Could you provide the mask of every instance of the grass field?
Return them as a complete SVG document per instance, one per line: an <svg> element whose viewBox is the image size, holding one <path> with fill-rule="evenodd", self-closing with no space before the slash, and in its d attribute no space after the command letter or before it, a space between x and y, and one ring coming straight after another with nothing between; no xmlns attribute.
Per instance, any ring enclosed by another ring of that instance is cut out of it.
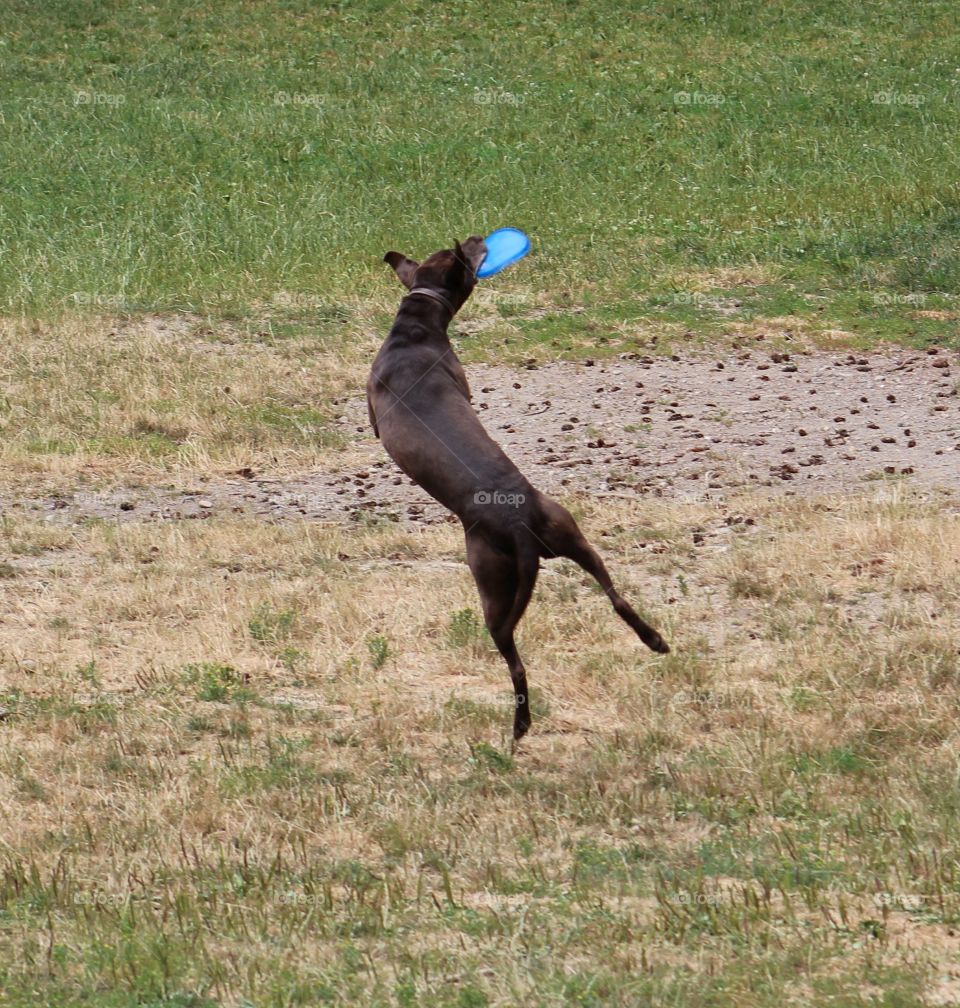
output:
<svg viewBox="0 0 960 1008"><path fill-rule="evenodd" d="M517 754L509 746L510 684L482 626L457 527L215 517L202 521L41 520L12 509L0 515L0 1005L101 1008L326 1005L516 1006L960 1006L960 526L957 497L883 479L818 498L744 496L702 501L565 497L624 585L675 645L665 661L641 650L576 567L545 570L519 640L533 682L534 731ZM253 470L278 480L368 463L369 437L337 423L343 401L357 396L400 291L380 256L390 247L418 256L506 223L529 231L535 254L481 289L457 324L465 361L523 362L702 350L720 356L762 337L767 348L960 347L960 39L950 3L618 4L611 3L335 4L16 2L5 5L0 49L0 500L61 495L76 487L201 488L205 479Z"/></svg>
<svg viewBox="0 0 960 1008"><path fill-rule="evenodd" d="M954 512L895 493L885 502L754 503L746 514L716 507L605 503L582 513L588 531L615 522L604 548L619 555L629 590L660 613L677 654L659 662L635 646L574 568L545 574L520 639L534 678L535 736L515 758L504 740L512 702L501 660L481 634L469 573L446 567L462 553L458 529L422 533L226 523L70 529L7 522L3 537L25 575L3 622L4 664L22 686L3 696L2 983L5 1003L75 1005L343 1004L916 1005L924 989L956 998L960 923L960 793L957 788L959 525ZM730 548L702 551L691 544L690 528L726 527ZM639 536L659 543L657 555L643 560Z"/></svg>
<svg viewBox="0 0 960 1008"><path fill-rule="evenodd" d="M629 11L611 3L439 5L331 4L166 3L152 7L67 0L9 5L1 71L4 126L0 163L4 192L0 295L8 311L44 314L80 307L130 310L180 308L245 315L286 296L324 322L368 304L388 307L379 259L388 246L421 253L508 222L532 233L537 254L520 279L503 277L497 287L586 300L597 309L697 323L701 305L672 298L691 291L689 276L754 266L761 279L745 307L760 314L812 314L871 334L926 335L939 330L910 317L919 297L933 309L960 287L957 111L960 98L960 47L951 3L642 4Z"/></svg>

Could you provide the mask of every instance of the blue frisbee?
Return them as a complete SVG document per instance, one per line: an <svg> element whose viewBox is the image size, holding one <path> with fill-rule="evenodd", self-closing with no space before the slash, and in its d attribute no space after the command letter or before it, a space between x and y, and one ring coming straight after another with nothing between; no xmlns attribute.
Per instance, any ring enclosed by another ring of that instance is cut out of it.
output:
<svg viewBox="0 0 960 1008"><path fill-rule="evenodd" d="M487 253L477 273L477 278L486 278L494 275L525 256L531 248L530 239L519 229L507 227L493 231L485 240Z"/></svg>

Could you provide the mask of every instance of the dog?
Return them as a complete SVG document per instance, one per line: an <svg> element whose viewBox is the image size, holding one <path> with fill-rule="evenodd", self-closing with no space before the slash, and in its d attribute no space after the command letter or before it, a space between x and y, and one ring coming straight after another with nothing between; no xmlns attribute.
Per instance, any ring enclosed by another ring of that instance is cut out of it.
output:
<svg viewBox="0 0 960 1008"><path fill-rule="evenodd" d="M464 528L467 561L479 591L486 627L508 667L515 694L513 737L515 744L529 731L531 721L526 672L515 644L514 633L532 595L542 560L563 557L575 561L601 585L617 613L652 651L664 655L670 650L660 633L645 622L615 588L605 566L565 508L534 488L485 430L471 404L471 393L464 370L452 346L446 329L472 292L487 249L481 236L473 236L418 263L393 250L383 256L408 292L402 299L393 324L372 365L366 389L369 421L389 456L407 476L459 518Z"/></svg>

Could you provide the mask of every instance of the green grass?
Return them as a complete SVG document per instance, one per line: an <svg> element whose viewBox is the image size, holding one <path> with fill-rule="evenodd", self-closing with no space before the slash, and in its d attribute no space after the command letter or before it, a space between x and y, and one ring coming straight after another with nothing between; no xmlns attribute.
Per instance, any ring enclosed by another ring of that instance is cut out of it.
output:
<svg viewBox="0 0 960 1008"><path fill-rule="evenodd" d="M317 315L342 326L356 302L390 303L395 292L379 260L387 247L421 255L468 233L511 222L531 232L536 252L528 263L495 282L505 296L516 287L601 307L617 301L617 317L675 321L708 333L717 327L714 311L689 302L690 276L726 267L775 269L775 282L723 292L746 297L744 316L797 312L826 327L853 327L866 337L946 341L956 328L941 320L913 318L917 308L947 307L960 284L957 108L960 52L950 3L679 4L550 3L447 6L428 4L247 5L216 0L199 7L177 1L148 8L89 1L13 5L0 63L0 177L5 193L0 232L0 306L9 312L122 312L196 307L224 317L259 311L265 304L303 326ZM537 326L521 340L540 342Z"/></svg>

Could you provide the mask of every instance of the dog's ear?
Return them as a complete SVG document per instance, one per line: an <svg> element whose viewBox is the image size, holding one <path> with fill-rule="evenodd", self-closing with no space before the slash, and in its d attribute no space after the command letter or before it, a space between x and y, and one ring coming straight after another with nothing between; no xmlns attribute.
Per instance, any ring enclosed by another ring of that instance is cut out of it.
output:
<svg viewBox="0 0 960 1008"><path fill-rule="evenodd" d="M467 264L474 275L479 268L487 254L487 248L481 236L471 236L462 243L455 241L455 250L459 260Z"/></svg>
<svg viewBox="0 0 960 1008"><path fill-rule="evenodd" d="M415 273L420 264L395 251L388 251L384 257L384 262L388 263L395 271L401 283L408 289L413 288Z"/></svg>

